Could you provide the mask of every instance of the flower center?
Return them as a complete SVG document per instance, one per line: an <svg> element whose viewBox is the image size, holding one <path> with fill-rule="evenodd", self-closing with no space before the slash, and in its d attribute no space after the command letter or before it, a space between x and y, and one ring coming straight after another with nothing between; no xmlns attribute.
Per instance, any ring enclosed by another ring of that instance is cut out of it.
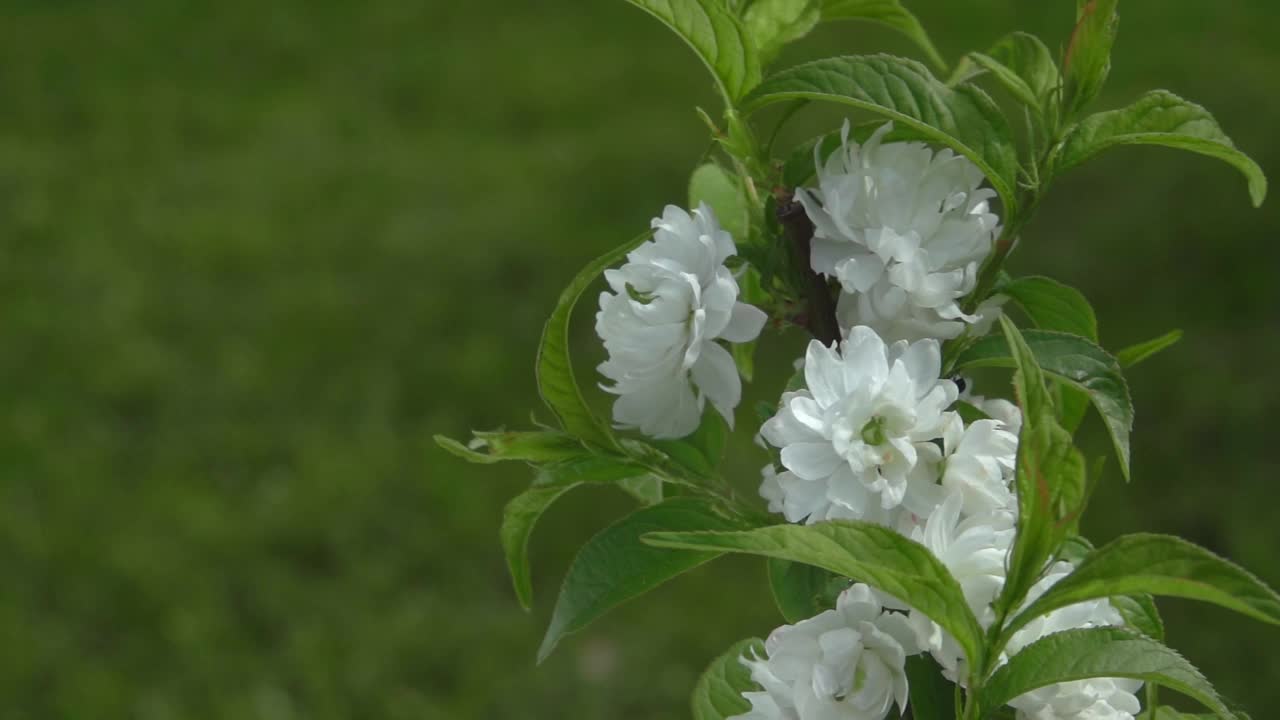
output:
<svg viewBox="0 0 1280 720"><path fill-rule="evenodd" d="M863 441L867 444L873 446L878 446L884 444L887 440L885 428L885 419L881 416L876 415L871 417L861 429L860 434Z"/></svg>

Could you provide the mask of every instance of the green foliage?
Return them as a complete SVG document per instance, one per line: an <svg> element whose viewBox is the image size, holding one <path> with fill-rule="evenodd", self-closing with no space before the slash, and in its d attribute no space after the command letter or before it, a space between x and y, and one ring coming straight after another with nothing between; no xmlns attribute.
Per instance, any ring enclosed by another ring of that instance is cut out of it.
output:
<svg viewBox="0 0 1280 720"><path fill-rule="evenodd" d="M900 0L820 0L823 21L848 20L865 20L879 23L902 33L922 50L931 64L940 71L947 70L947 64L932 42L918 19L901 5Z"/></svg>
<svg viewBox="0 0 1280 720"><path fill-rule="evenodd" d="M1124 145L1160 145L1202 154L1222 160L1237 168L1246 177L1251 200L1255 206L1260 206L1267 194L1267 179L1258 164L1235 147L1234 143L1225 135L1212 115L1202 107L1163 90L1153 90L1127 108L1094 114L1068 132L1055 156L1056 172L1064 172L1109 149Z"/></svg>
<svg viewBox="0 0 1280 720"><path fill-rule="evenodd" d="M550 623L538 652L538 662L545 660L564 636L579 630L612 608L716 557L720 552L707 550L675 552L653 548L641 542L641 536L656 532L714 528L725 530L743 527L743 521L733 519L717 509L714 503L703 498L679 497L634 512L595 535L584 545L575 558L564 580Z"/></svg>
<svg viewBox="0 0 1280 720"><path fill-rule="evenodd" d="M761 75L761 62L754 40L740 20L718 0L626 0L644 10L665 24L691 47L714 76L727 102L731 105L759 82Z"/></svg>
<svg viewBox="0 0 1280 720"><path fill-rule="evenodd" d="M805 36L818 24L823 16L816 0L755 0L747 8L743 16L744 24L754 40L764 64L770 63L784 46Z"/></svg>
<svg viewBox="0 0 1280 720"><path fill-rule="evenodd" d="M1009 634L1034 619L1055 609L1093 598L1146 593L1154 595L1179 597L1213 603L1270 624L1280 624L1280 596L1249 572L1207 550L1176 537L1148 534L1133 534L1120 537L1090 554L1075 570L1019 614L1004 631Z"/></svg>
<svg viewBox="0 0 1280 720"><path fill-rule="evenodd" d="M503 511L503 519L500 531L500 538L517 598L523 608L529 610L532 606L532 584L528 554L528 541L538 520L547 508L576 485L566 484L543 487L533 487L517 495L508 502Z"/></svg>
<svg viewBox="0 0 1280 720"><path fill-rule="evenodd" d="M936 79L923 65L912 61L885 55L828 58L792 67L767 77L743 102L744 109L750 110L776 103L800 99L829 101L877 113L911 128L931 140L951 148L972 161L981 169L1001 198L1008 213L1018 206L1013 192L1017 175L1016 150L1008 123L994 102L982 91L970 85L950 88Z"/></svg>
<svg viewBox="0 0 1280 720"><path fill-rule="evenodd" d="M741 187L732 175L715 163L707 163L698 167L691 175L688 189L689 207L694 208L704 202L711 207L723 229L729 232L738 243L744 242L749 236L749 218L747 200Z"/></svg>
<svg viewBox="0 0 1280 720"><path fill-rule="evenodd" d="M814 616L834 605L828 601L828 589L837 577L825 569L812 565L773 558L769 558L766 563L770 588L777 606L786 622L793 624Z"/></svg>
<svg viewBox="0 0 1280 720"><path fill-rule="evenodd" d="M1023 416L1015 467L1015 493L1018 505L1017 533L1010 557L1004 587L995 604L1001 620L1013 608L1018 606L1040 575L1047 561L1055 555L1073 527L1085 495L1084 461L1069 435L1056 421L1052 402L1040 365L1024 337L1007 318L1001 316L1000 323L1015 367L1014 388Z"/></svg>
<svg viewBox="0 0 1280 720"><path fill-rule="evenodd" d="M1132 595L1113 596L1109 599L1111 604L1122 616L1127 626L1157 640L1164 641L1164 625L1153 597L1145 592Z"/></svg>
<svg viewBox="0 0 1280 720"><path fill-rule="evenodd" d="M942 669L930 655L923 653L907 658L905 670L908 679L909 705L913 718L947 720L956 717L956 686L944 677Z"/></svg>
<svg viewBox="0 0 1280 720"><path fill-rule="evenodd" d="M1035 361L1050 377L1086 393L1104 421L1110 435L1125 478L1129 478L1129 438L1132 427L1134 412L1127 383L1116 359L1096 345L1081 337L1053 331L1028 330L1023 335ZM1005 338L993 334L976 341L961 354L956 363L956 369L979 367L1008 367L1016 365Z"/></svg>
<svg viewBox="0 0 1280 720"><path fill-rule="evenodd" d="M649 238L652 232L645 232L631 241L594 260L579 272L561 294L556 306L544 328L537 356L536 371L539 390L545 404L557 417L566 431L590 444L607 449L618 448L617 441L608 425L597 418L586 403L574 375L569 350L569 328L573 310L583 292L605 269L621 260L626 254Z"/></svg>
<svg viewBox="0 0 1280 720"><path fill-rule="evenodd" d="M582 445L571 436L557 432L498 432L475 432L474 447L469 447L442 435L435 435L434 440L443 449L467 461L479 464L491 464L504 461L545 462L568 459L583 454Z"/></svg>
<svg viewBox="0 0 1280 720"><path fill-rule="evenodd" d="M1183 335L1182 331L1176 329L1157 338L1127 347L1117 353L1117 359L1124 368L1131 367L1140 363L1175 344L1181 340Z"/></svg>
<svg viewBox="0 0 1280 720"><path fill-rule="evenodd" d="M1156 640L1123 628L1101 627L1066 631L1049 635L1024 648L992 675L980 693L981 707L990 711L1027 692L1056 683L1100 677L1132 678L1170 688L1196 699L1224 720L1233 720L1235 716L1197 669L1175 652Z"/></svg>
<svg viewBox="0 0 1280 720"><path fill-rule="evenodd" d="M710 147L689 180L689 204L707 203L743 247L731 266L740 278L741 299L768 310L776 325L832 328L836 285L812 273L807 256L816 220L794 215L793 193L847 137L861 143L887 119L896 123L885 142L916 141L947 147L976 164L999 196L1002 229L962 306L971 311L996 292L1013 300L1036 328L1023 331L1004 316L999 335L958 337L944 349L946 373L986 367L1010 367L1022 421L1015 464L1016 532L990 629L979 623L956 579L930 550L894 529L857 521L771 525L738 499L731 479L721 474L729 428L710 408L696 432L678 441L623 438L591 412L573 376L568 353L568 326L575 303L591 282L649 234L594 261L573 280L546 326L538 360L539 390L565 432L479 433L471 446L437 436L443 449L476 463L521 460L539 467L533 485L509 504L501 536L518 597L527 608L532 598L526 543L540 515L569 489L585 483L614 483L645 505L588 540L568 570L538 657L544 660L564 636L580 629L613 607L727 551L767 557L770 591L786 622L798 623L824 611L850 582L863 581L935 621L968 659L965 699L927 654L909 660L912 713L920 720L1004 718L1013 714L1004 704L1037 687L1093 677L1134 677L1149 683L1148 705L1156 705L1155 685L1166 685L1196 698L1224 718L1235 718L1196 669L1161 643L1165 629L1153 596L1168 595L1207 600L1280 625L1280 597L1245 571L1190 544L1156 536L1127 536L1095 551L1079 534L1080 518L1099 479L1103 457L1089 473L1072 436L1090 404L1098 410L1128 480L1134 408L1122 370L1174 343L1175 333L1125 349L1118 360L1099 346L1098 318L1082 292L1047 277L1010 278L1003 265L1056 176L1112 146L1159 143L1219 157L1245 173L1255 204L1265 196L1266 181L1257 165L1237 150L1205 110L1159 90L1129 108L1078 119L1107 81L1117 23L1116 0L1082 0L1060 70L1047 45L1028 33L1010 33L984 52L970 52L945 84L920 63L886 55L829 57L762 76L762 67L824 20L872 20L906 33L941 70L946 65L915 17L894 0L629 0L672 28L710 68L727 102L722 126L699 110L712 135ZM740 657L764 650L757 639L738 643L709 667L693 696L693 713L700 720L722 720L749 710L741 694L753 685ZM1039 639L1009 659L1002 653L1015 631L1056 608L1108 597L1127 627L1067 631ZM817 99L879 116L777 154L774 147L791 115ZM1021 105L1027 132L1015 135L999 106L973 82L987 74ZM1075 571L1028 605L1025 598L1055 558L1079 563ZM763 145L750 114L778 102L786 104ZM735 348L734 363L749 381L755 366L754 343ZM986 416L975 405L961 401L953 408L968 423ZM697 328L695 311L683 321Z"/></svg>
<svg viewBox="0 0 1280 720"><path fill-rule="evenodd" d="M742 657L765 656L764 643L755 637L737 643L711 663L699 679L692 696L692 712L694 720L725 720L730 717L750 711L750 703L740 694L754 687L748 669L741 663Z"/></svg>
<svg viewBox="0 0 1280 720"><path fill-rule="evenodd" d="M1039 276L1030 276L1013 280L1000 286L998 292L1010 297L1023 309L1036 327L1047 330L1058 331L1086 338L1096 344L1098 340L1098 326L1094 310L1082 293L1071 287L1050 278Z"/></svg>
<svg viewBox="0 0 1280 720"><path fill-rule="evenodd" d="M985 53L971 53L968 57L980 68L987 71L1015 98L1041 116L1051 108L1050 103L1061 82L1058 69L1048 48L1035 36L1020 32L1014 32L1001 39ZM964 79L972 76L968 68L963 65L957 68L957 75Z"/></svg>
<svg viewBox="0 0 1280 720"><path fill-rule="evenodd" d="M1073 116L1089 104L1101 90L1110 71L1111 61L1111 50L1115 39L1118 23L1117 6L1119 0L1078 0L1077 23L1067 46L1064 62L1065 88L1065 109L1069 117Z"/></svg>
<svg viewBox="0 0 1280 720"><path fill-rule="evenodd" d="M952 635L968 657L980 657L982 630L966 603L959 586L947 570L928 549L893 530L869 523L853 521L830 521L813 525L782 525L735 532L657 532L646 536L645 541L655 546L707 552L740 552L813 565L867 584L896 598L922 612Z"/></svg>

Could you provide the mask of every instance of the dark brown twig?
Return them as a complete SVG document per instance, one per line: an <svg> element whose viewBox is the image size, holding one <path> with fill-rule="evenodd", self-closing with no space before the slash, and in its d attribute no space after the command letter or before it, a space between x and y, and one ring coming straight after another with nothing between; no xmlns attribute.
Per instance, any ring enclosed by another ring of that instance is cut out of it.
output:
<svg viewBox="0 0 1280 720"><path fill-rule="evenodd" d="M819 342L829 345L840 340L839 325L831 289L826 279L812 270L811 259L811 250L814 227L801 204L794 199L793 193L784 188L777 188L773 191L776 202L776 217L784 232L796 274L803 279L803 291L807 305L804 324Z"/></svg>

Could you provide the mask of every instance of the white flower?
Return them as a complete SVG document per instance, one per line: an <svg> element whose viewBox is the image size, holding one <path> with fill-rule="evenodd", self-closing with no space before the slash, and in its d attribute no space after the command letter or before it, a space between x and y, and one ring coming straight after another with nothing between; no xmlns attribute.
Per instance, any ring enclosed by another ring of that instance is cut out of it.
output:
<svg viewBox="0 0 1280 720"><path fill-rule="evenodd" d="M602 292L595 326L610 357L597 369L614 384L604 389L619 396L613 407L613 419L620 427L635 428L652 437L671 438L686 436L696 429L707 399L733 426L733 411L741 399L741 382L732 355L716 341L747 342L757 338L767 317L759 309L737 301L739 287L724 262L737 251L730 235L721 228L709 207L702 205L691 214L674 206L666 206L662 217L653 219L654 237L629 253L627 264L604 273L612 292Z"/></svg>
<svg viewBox="0 0 1280 720"><path fill-rule="evenodd" d="M968 605L986 629L995 620L994 613L990 606L1003 587L1006 575L1006 563L1014 538L1014 515L1010 512L999 512L961 519L963 496L953 490L923 524L913 529L909 537L925 546L938 558L960 585ZM967 675L966 660L957 643L935 623L912 608L910 612L911 624L916 630L922 648L931 652L951 681L963 681Z"/></svg>
<svg viewBox="0 0 1280 720"><path fill-rule="evenodd" d="M993 246L998 219L988 208L994 191L981 187L983 173L971 162L947 149L935 152L922 142L881 143L892 124L886 124L861 146L848 140L849 124L842 129L842 147L823 163L815 150L819 187L796 192L815 228L810 265L814 271L838 279L843 290L838 310L843 326L866 325L875 328L885 339L954 338L969 324L993 318L999 302L986 304L978 314L965 315L957 301L974 289L980 265Z"/></svg>
<svg viewBox="0 0 1280 720"><path fill-rule="evenodd" d="M941 362L939 344L933 339L887 346L871 328L854 327L838 350L813 340L808 347L804 369L806 389L783 394L780 410L762 426L761 436L778 449L785 470L769 482L773 505L782 507L791 522L847 518L893 524L892 511L900 507L922 517L931 512L939 497L934 493L939 449L933 441L941 436L948 415L944 411L958 396L955 384L939 377Z"/></svg>
<svg viewBox="0 0 1280 720"><path fill-rule="evenodd" d="M918 653L913 633L903 614L886 612L869 586L853 585L839 596L836 608L799 623L778 628L766 640L766 658L742 658L742 662L751 670L752 679L764 689L743 694L752 703L752 711L735 717L739 720L883 720L895 704L903 711L907 704L908 686L904 668L906 656Z"/></svg>
<svg viewBox="0 0 1280 720"><path fill-rule="evenodd" d="M1136 694L1142 685L1141 681L1121 678L1093 678L1060 683L1030 691L1008 703L1016 709L1019 720L1132 720L1141 708ZM1123 619L1106 598L1084 602L1058 609L1033 621L1013 635L1005 651L1013 656L1024 647L1045 636L1069 629L1122 625ZM1024 604L1029 604L1070 573L1071 564L1060 562L1051 567L1047 575L1032 588Z"/></svg>
<svg viewBox="0 0 1280 720"><path fill-rule="evenodd" d="M1014 496L1010 486L1015 468L1018 436L1004 429L1002 422L992 419L983 419L965 425L958 415L951 415L944 434L944 470L941 480L942 487L958 492L963 499L963 511L970 515L980 515L1013 509Z"/></svg>

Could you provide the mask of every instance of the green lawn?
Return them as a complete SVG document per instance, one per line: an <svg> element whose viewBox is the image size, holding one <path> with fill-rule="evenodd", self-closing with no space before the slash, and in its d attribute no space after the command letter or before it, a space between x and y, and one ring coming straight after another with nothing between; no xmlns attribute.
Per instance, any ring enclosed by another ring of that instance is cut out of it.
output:
<svg viewBox="0 0 1280 720"><path fill-rule="evenodd" d="M523 423L536 402L531 362L541 323L561 287L585 260L634 235L665 202L682 202L686 177L706 143L692 106L716 103L706 75L681 43L621 0L476 3L139 0L11 0L0 4L0 445L0 569L0 718L167 718L676 718L704 662L735 641L777 625L759 563L740 558L714 563L605 618L536 669L532 660L562 573L578 544L629 504L605 487L573 496L547 514L533 545L537 608L525 615L512 597L496 537L502 503L528 480L521 468L466 466L436 449L430 435ZM1114 348L1181 326L1187 340L1131 374L1138 415L1131 486L1112 471L1094 503L1088 531L1097 541L1132 529L1177 532L1232 557L1280 585L1274 417L1280 406L1280 203L1251 210L1241 177L1208 159L1154 149L1121 151L1062 182L1026 235L1014 271L1049 273L1084 290L1098 307L1104 342ZM1126 0L1107 107L1162 85L1204 104L1266 169L1280 168L1279 5L1245 0L1215 3ZM1199 605L1164 603L1172 643L1260 719L1280 702L1280 632ZM910 1L950 59L1019 27L1063 41L1074 4L1069 0ZM784 63L824 53L912 49L873 26L826 27ZM803 340L791 334L766 351L755 398L776 396L780 368ZM762 459L744 422L731 453L735 481L750 492ZM818 109L797 122L795 136L838 122L839 114ZM584 376L598 355L586 321L578 327ZM1107 448L1095 426L1089 447Z"/></svg>

